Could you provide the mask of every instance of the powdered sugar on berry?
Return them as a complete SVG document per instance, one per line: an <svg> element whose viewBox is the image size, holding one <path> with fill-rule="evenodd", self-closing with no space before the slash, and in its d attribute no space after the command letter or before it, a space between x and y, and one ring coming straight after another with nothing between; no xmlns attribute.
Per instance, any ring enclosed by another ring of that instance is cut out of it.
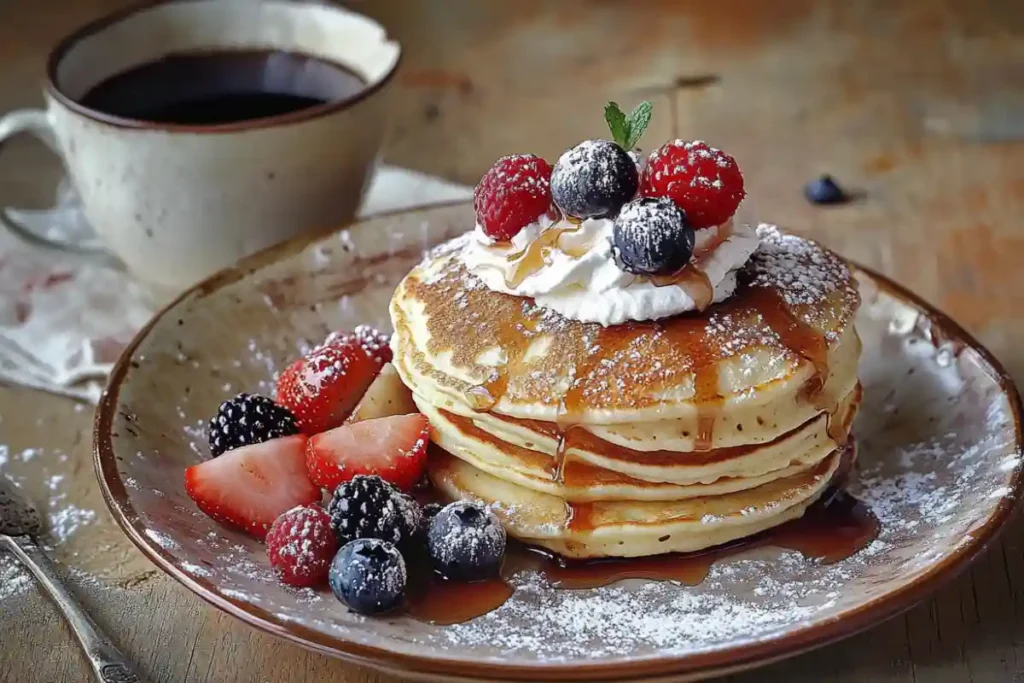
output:
<svg viewBox="0 0 1024 683"><path fill-rule="evenodd" d="M613 221L608 219L587 219L578 224L542 216L540 220L527 226L508 243L494 243L478 225L460 254L467 268L493 290L534 299L538 305L554 310L563 316L584 322L595 322L607 326L626 322L658 319L696 310L703 294L698 283L685 281L671 286L657 286L648 279L627 273L616 263L612 248ZM715 303L728 298L736 288L736 273L758 247L758 236L751 226L729 223L697 231L694 262L690 265L705 274L713 288ZM517 269L530 244L550 230L563 231L553 246L542 249L542 262L533 272L516 282Z"/></svg>

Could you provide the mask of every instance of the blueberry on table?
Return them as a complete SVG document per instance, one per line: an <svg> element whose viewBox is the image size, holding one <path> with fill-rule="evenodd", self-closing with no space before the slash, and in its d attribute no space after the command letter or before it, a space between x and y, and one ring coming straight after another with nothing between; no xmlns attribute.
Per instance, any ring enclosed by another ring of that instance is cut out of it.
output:
<svg viewBox="0 0 1024 683"><path fill-rule="evenodd" d="M368 615L384 613L396 608L403 601L407 580L407 571L403 556L393 544L377 539L358 539L347 544L339 550L330 567L329 582L334 595L357 613Z"/></svg>
<svg viewBox="0 0 1024 683"><path fill-rule="evenodd" d="M552 198L557 206L567 215L581 219L614 216L623 205L635 196L639 185L639 176L636 163L624 149L616 143L605 140L587 140L564 153L555 165L550 181Z"/></svg>
<svg viewBox="0 0 1024 683"><path fill-rule="evenodd" d="M664 275L674 273L687 265L692 255L695 243L695 232L688 222L685 213L668 197L645 197L633 201L625 205L613 224L613 246L617 261L626 272L643 275Z"/></svg>
<svg viewBox="0 0 1024 683"><path fill-rule="evenodd" d="M824 175L810 182L805 186L804 191L805 197L811 202L817 204L835 204L847 202L851 199L850 195L838 185L832 177L828 175Z"/></svg>
<svg viewBox="0 0 1024 683"><path fill-rule="evenodd" d="M428 533L428 548L434 568L447 578L458 580L480 580L496 575L500 569L506 546L506 532L494 514L482 504L468 501L460 501L450 504L437 513L430 525Z"/></svg>

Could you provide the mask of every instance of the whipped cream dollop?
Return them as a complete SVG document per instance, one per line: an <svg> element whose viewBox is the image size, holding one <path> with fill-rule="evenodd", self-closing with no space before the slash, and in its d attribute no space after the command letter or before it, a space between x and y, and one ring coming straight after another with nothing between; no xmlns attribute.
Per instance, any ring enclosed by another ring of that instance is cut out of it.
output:
<svg viewBox="0 0 1024 683"><path fill-rule="evenodd" d="M568 318L610 326L630 321L654 320L704 308L712 302L719 302L729 297L736 288L736 274L758 247L759 237L751 226L728 222L722 225L697 231L693 260L672 282L625 272L615 261L612 245L613 221L609 219L587 219L579 223L544 216L527 226L508 243L496 243L477 225L461 254L465 266L492 290L534 299L538 305L551 309Z"/></svg>

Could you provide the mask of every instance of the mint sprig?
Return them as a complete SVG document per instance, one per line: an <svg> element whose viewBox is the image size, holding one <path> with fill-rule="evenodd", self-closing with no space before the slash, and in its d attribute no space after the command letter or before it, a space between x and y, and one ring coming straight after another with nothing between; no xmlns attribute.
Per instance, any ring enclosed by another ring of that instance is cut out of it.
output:
<svg viewBox="0 0 1024 683"><path fill-rule="evenodd" d="M652 114L652 104L648 100L639 104L628 116L624 114L617 103L609 102L605 107L605 119L611 132L613 141L620 145L624 149L628 151L633 149L649 124Z"/></svg>

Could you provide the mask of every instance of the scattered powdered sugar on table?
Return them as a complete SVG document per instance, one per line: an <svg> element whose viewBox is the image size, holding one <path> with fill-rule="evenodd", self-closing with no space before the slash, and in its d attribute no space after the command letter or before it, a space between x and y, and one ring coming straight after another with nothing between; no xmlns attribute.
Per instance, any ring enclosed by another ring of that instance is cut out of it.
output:
<svg viewBox="0 0 1024 683"><path fill-rule="evenodd" d="M31 575L11 555L4 553L0 555L0 601L15 595L28 588L32 582Z"/></svg>
<svg viewBox="0 0 1024 683"><path fill-rule="evenodd" d="M68 551L68 545L83 527L96 521L97 511L82 506L84 494L82 477L71 474L82 464L69 461L69 456L61 451L30 447L13 453L6 445L0 445L0 475L6 475L21 487L43 516L45 524L45 535L41 541L47 550ZM30 576L10 554L0 552L0 600L16 595L33 583ZM78 552L71 549L70 554L74 557Z"/></svg>

